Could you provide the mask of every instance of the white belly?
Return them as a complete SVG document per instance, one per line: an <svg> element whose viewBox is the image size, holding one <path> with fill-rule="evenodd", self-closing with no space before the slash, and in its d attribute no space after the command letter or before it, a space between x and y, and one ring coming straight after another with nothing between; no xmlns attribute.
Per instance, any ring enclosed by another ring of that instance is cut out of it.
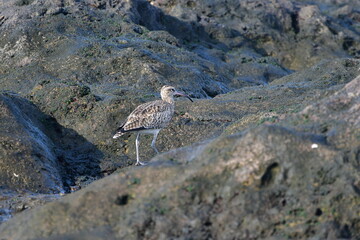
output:
<svg viewBox="0 0 360 240"><path fill-rule="evenodd" d="M162 129L146 129L144 130L140 130L139 133L142 134L158 134L158 132Z"/></svg>

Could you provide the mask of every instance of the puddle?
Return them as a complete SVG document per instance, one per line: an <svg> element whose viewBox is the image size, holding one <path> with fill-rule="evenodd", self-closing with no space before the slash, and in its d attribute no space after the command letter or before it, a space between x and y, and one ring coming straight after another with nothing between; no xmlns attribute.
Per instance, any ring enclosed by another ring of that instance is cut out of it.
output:
<svg viewBox="0 0 360 240"><path fill-rule="evenodd" d="M61 198L65 194L41 194L29 192L17 192L5 189L0 188L0 224L7 221L12 217L17 214L47 203Z"/></svg>

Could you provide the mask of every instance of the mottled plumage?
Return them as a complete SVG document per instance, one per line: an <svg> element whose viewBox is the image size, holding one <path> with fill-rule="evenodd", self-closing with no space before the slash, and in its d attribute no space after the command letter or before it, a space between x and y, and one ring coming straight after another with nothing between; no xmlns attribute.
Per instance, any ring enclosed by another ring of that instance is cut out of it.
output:
<svg viewBox="0 0 360 240"><path fill-rule="evenodd" d="M158 153L158 151L155 146L156 139L158 134L160 130L168 125L171 120L174 113L174 95L178 95L183 96L188 98L192 101L190 97L184 94L177 92L173 87L169 86L163 86L161 90L161 96L162 100L158 100L146 103L140 105L130 114L122 125L118 128L117 132L112 138L117 138L123 135L128 132L138 132L136 140L136 148L137 160L136 165L143 165L143 163L139 161L139 150L138 152L140 134L154 134L153 140L151 145L154 150Z"/></svg>
<svg viewBox="0 0 360 240"><path fill-rule="evenodd" d="M118 130L114 137L118 137L128 132L133 131L137 131L149 129L160 129L166 127L172 118L174 111L174 105L167 102L160 100L149 102L138 106L128 117L124 123Z"/></svg>

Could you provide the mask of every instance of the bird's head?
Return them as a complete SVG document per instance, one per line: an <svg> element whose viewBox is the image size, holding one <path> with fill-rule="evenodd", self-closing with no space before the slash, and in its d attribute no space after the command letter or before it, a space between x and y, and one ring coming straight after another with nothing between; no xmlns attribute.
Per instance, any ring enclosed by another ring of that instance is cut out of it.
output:
<svg viewBox="0 0 360 240"><path fill-rule="evenodd" d="M161 97L164 101L171 102L173 101L173 97L176 96L180 96L188 98L189 100L193 102L193 100L187 95L183 93L178 92L174 87L165 85L161 89L160 95L161 93Z"/></svg>

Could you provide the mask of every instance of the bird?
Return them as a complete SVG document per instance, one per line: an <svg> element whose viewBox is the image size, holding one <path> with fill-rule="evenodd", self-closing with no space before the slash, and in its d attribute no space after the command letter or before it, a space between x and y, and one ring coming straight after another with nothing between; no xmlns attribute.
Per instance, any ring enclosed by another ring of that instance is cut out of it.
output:
<svg viewBox="0 0 360 240"><path fill-rule="evenodd" d="M113 138L114 139L118 138L126 133L137 132L137 136L135 141L136 151L136 156L137 160L135 165L144 165L146 164L140 161L139 156L140 135L145 134L153 134L153 139L151 143L151 146L158 155L159 152L155 145L156 140L158 135L160 131L167 126L173 117L175 104L174 99L175 96L180 96L188 98L192 102L194 101L187 95L183 93L179 92L172 86L165 85L160 89L161 100L157 100L149 102L142 104L135 108L117 130Z"/></svg>

